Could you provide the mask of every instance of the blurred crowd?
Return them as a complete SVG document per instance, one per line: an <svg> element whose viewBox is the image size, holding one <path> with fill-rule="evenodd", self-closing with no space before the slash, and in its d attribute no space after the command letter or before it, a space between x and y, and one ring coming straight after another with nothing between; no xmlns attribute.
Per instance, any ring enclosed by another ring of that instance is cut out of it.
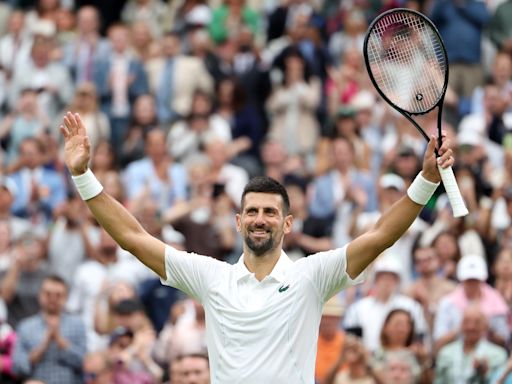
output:
<svg viewBox="0 0 512 384"><path fill-rule="evenodd" d="M455 172L470 215L454 219L442 186L407 233L367 270L365 283L342 292L326 303L319 332L316 374L317 384L428 383L512 383L511 337L512 315L512 0L128 0L106 1L56 0L0 0L0 383L209 384L209 368L204 336L205 316L201 304L168 287L101 229L76 193L63 163L63 142L58 130L65 110L81 113L92 147L90 167L109 193L126 206L150 233L177 248L235 263L242 251L234 220L245 183L255 175L268 175L285 184L290 197L295 227L285 239L284 250L294 259L341 246L371 227L385 210L404 194L420 168L425 141L410 123L380 100L367 77L362 48L366 28L376 15L391 8L406 7L426 13L438 27L447 47L450 74L442 125L456 153ZM430 133L436 133L436 113L417 117Z"/></svg>

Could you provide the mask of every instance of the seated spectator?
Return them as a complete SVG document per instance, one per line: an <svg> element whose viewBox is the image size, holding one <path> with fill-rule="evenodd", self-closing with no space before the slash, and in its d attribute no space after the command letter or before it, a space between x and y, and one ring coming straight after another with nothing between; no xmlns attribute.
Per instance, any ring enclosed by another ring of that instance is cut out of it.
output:
<svg viewBox="0 0 512 384"><path fill-rule="evenodd" d="M145 63L149 60L156 57L160 54L160 47L158 44L153 31L152 30L153 23L145 21L138 21L131 24L131 35L132 47L137 58L143 63Z"/></svg>
<svg viewBox="0 0 512 384"><path fill-rule="evenodd" d="M249 178L248 173L244 168L230 163L229 161L228 144L220 140L212 140L205 146L205 152L209 158L211 163L211 175L217 184L224 185L224 190L234 206L238 207L240 206L243 187L247 182Z"/></svg>
<svg viewBox="0 0 512 384"><path fill-rule="evenodd" d="M112 145L108 139L104 139L99 141L95 149L92 153L90 164L91 169L99 179L103 179L108 172L113 171L117 172L116 165L117 167L115 153L113 149Z"/></svg>
<svg viewBox="0 0 512 384"><path fill-rule="evenodd" d="M87 242L84 238L87 234L88 227L84 222L88 216L86 206L78 194L68 196L67 200L59 207L58 213L54 219L54 224L51 229L48 239L48 252L47 257L51 272L61 277L71 286L76 270L87 257L91 257L94 255L88 255Z"/></svg>
<svg viewBox="0 0 512 384"><path fill-rule="evenodd" d="M270 115L269 137L282 142L290 155L298 154L308 157L313 155L320 132L320 128L316 113L321 98L321 87L319 79L311 75L310 71L302 54L298 48L289 48L284 57L284 66L282 76L282 81L276 84L267 102L267 108Z"/></svg>
<svg viewBox="0 0 512 384"><path fill-rule="evenodd" d="M172 125L167 138L167 143L171 156L178 161L184 162L192 156L198 153L207 142L216 139L227 142L231 142L231 131L227 122L220 116L213 112L212 100L210 95L200 90L194 93L189 115L182 120L178 121Z"/></svg>
<svg viewBox="0 0 512 384"><path fill-rule="evenodd" d="M507 321L509 310L503 297L493 288L486 283L488 275L486 261L479 255L465 255L459 262L457 266L457 277L460 282L454 291L443 297L439 303L438 309L434 324L433 335L437 350L458 337L461 323L465 309L472 304L478 305L488 321L489 339L505 346L509 339L510 335Z"/></svg>
<svg viewBox="0 0 512 384"><path fill-rule="evenodd" d="M205 312L203 306L195 300L193 300L187 304L192 306L191 310L189 310L190 314L183 313L173 328L172 334L168 340L169 344L169 352L171 361L176 357L191 354L207 354L205 334L206 330L205 323Z"/></svg>
<svg viewBox="0 0 512 384"><path fill-rule="evenodd" d="M16 185L12 179L4 175L0 175L0 221L7 224L12 241L16 241L29 232L37 232L33 225L29 220L21 218L12 214L11 209L17 194L17 190Z"/></svg>
<svg viewBox="0 0 512 384"><path fill-rule="evenodd" d="M507 352L502 348L490 342L485 336L488 329L488 323L486 315L481 309L478 304L472 304L465 308L462 315L462 321L460 327L460 333L456 340L446 345L440 350L436 360L436 370L435 383L442 384L456 382L487 382L506 361L507 357Z"/></svg>
<svg viewBox="0 0 512 384"><path fill-rule="evenodd" d="M349 306L343 322L345 330L361 335L365 346L369 351L374 352L381 346L380 333L388 313L394 309L402 309L409 312L414 322L414 328L413 337L418 339L425 336L428 328L424 318L422 309L420 305L412 299L399 293L399 288L401 271L401 267L398 261L389 255L385 255L376 261L373 270L375 274L374 282L373 295L365 297Z"/></svg>
<svg viewBox="0 0 512 384"><path fill-rule="evenodd" d="M28 317L36 314L39 310L39 295L42 283L49 274L48 266L45 260L46 248L43 239L37 237L33 234L29 233L17 241L14 245L15 258L7 271L0 277L0 293L7 306L9 313L8 322L12 327L16 328L20 321Z"/></svg>
<svg viewBox="0 0 512 384"><path fill-rule="evenodd" d="M508 248L502 248L499 252L493 265L494 283L494 288L499 292L506 302L508 307L511 308L512 306L512 250ZM510 320L509 323L510 326Z"/></svg>
<svg viewBox="0 0 512 384"><path fill-rule="evenodd" d="M344 311L341 301L337 296L334 296L326 302L323 307L319 330L319 334L317 346L317 351L315 373L315 380L322 383L326 380L328 374L340 359L340 355L343 353L345 340L345 333L340 329L342 316Z"/></svg>
<svg viewBox="0 0 512 384"><path fill-rule="evenodd" d="M16 339L16 334L12 327L7 322L7 314L5 310L3 311L0 310L0 382L4 384L15 384L17 381L13 371L13 355Z"/></svg>
<svg viewBox="0 0 512 384"><path fill-rule="evenodd" d="M457 265L462 255L456 234L453 231L447 230L438 234L433 240L432 245L439 257L440 265L440 275L450 280L456 281L457 279L456 273Z"/></svg>
<svg viewBox="0 0 512 384"><path fill-rule="evenodd" d="M94 152L99 143L103 140L110 140L111 134L111 129L109 120L106 114L99 109L97 90L95 84L91 82L84 82L76 87L74 95L70 105L63 111L62 115L68 110L80 114L87 129L87 134L89 137L92 151ZM57 128L61 123L53 123L54 127Z"/></svg>
<svg viewBox="0 0 512 384"><path fill-rule="evenodd" d="M185 237L185 249L189 252L210 256L224 261L227 255L236 247L236 233L235 222L231 219L234 212L234 205L226 192L224 184L217 184L212 176L212 168L209 159L200 155L195 155L188 163L188 178L190 182L190 199L176 203L168 210L164 214L162 219Z"/></svg>
<svg viewBox="0 0 512 384"><path fill-rule="evenodd" d="M426 356L426 352L421 340L418 343L418 338L414 334L414 322L409 312L401 309L394 309L388 313L385 320L380 333L380 348L375 351L371 361L372 369L375 375L380 378L385 378L386 374L386 363L391 355L399 353L402 359L407 359L411 368L411 372L416 381L420 375L420 366L417 354L422 356L422 358ZM421 334L419 339L422 339Z"/></svg>
<svg viewBox="0 0 512 384"><path fill-rule="evenodd" d="M368 354L363 345L360 339L352 335L346 335L342 351L338 360L328 373L323 384L376 384L378 383L375 378L368 363Z"/></svg>
<svg viewBox="0 0 512 384"><path fill-rule="evenodd" d="M155 362L151 354L156 338L155 332L147 315L145 314L142 302L138 299L129 299L120 301L114 308L114 322L116 327L111 335L110 350L115 349L112 352L113 357L118 360L112 363L117 364L114 371L114 376L120 375L123 376L127 371L130 375L134 374L149 378L154 381L160 381L163 375L163 371L159 365ZM131 339L121 345L121 343L117 338L118 336L131 336ZM124 330L121 335L119 335L119 330Z"/></svg>
<svg viewBox="0 0 512 384"><path fill-rule="evenodd" d="M170 375L171 380L169 384L179 383L180 384L210 384L210 373L208 356L205 354L196 354L191 354L181 355L172 360L170 366Z"/></svg>
<svg viewBox="0 0 512 384"><path fill-rule="evenodd" d="M168 11L168 4L160 1L150 0L130 0L125 2L121 13L121 20L128 25L139 23L146 23L154 36L161 36L163 31L167 27L164 22Z"/></svg>
<svg viewBox="0 0 512 384"><path fill-rule="evenodd" d="M15 107L13 111L3 119L0 125L0 139L8 142L6 157L4 161L4 166L13 167L17 162L19 158L19 147L25 138L34 137L41 137L44 131L49 128L49 119L46 113L41 107L37 100L38 94L37 90L32 88L26 88L21 91Z"/></svg>
<svg viewBox="0 0 512 384"><path fill-rule="evenodd" d="M109 384L113 382L113 375L108 356L106 351L97 352L89 353L84 357L83 366L83 372L84 384Z"/></svg>
<svg viewBox="0 0 512 384"><path fill-rule="evenodd" d="M249 27L254 35L258 35L261 27L258 13L247 6L245 0L224 0L221 6L213 10L211 22L209 26L210 33L212 40L216 43L220 43L226 40L231 35L239 35L241 30L245 26Z"/></svg>
<svg viewBox="0 0 512 384"><path fill-rule="evenodd" d="M156 128L147 132L145 138L145 150L146 156L139 160L132 162L126 169L124 173L124 183L126 190L126 196L129 202L148 193L148 198L157 204L157 209L161 213L177 202L187 197L187 183L186 170L181 164L174 162L167 150L165 143L165 131Z"/></svg>
<svg viewBox="0 0 512 384"><path fill-rule="evenodd" d="M407 359L403 352L400 352L387 356L383 370L384 372L384 376L383 383L388 384L415 384L416 382L414 377L412 364L410 360Z"/></svg>
<svg viewBox="0 0 512 384"><path fill-rule="evenodd" d="M332 249L332 229L330 221L311 217L308 209L307 192L307 181L299 177L292 175L286 175L283 184L287 190L291 204L290 209L290 213L294 218L292 230L284 239L283 247L288 256L293 259L297 259L315 253Z"/></svg>
<svg viewBox="0 0 512 384"><path fill-rule="evenodd" d="M440 299L454 290L456 286L454 282L450 281L439 273L440 266L439 257L434 247L419 247L414 250L413 255L415 270L418 275L417 279L405 289L405 293L422 305L424 315L427 320L430 329L432 329L434 318L438 308Z"/></svg>
<svg viewBox="0 0 512 384"><path fill-rule="evenodd" d="M116 326L114 318L114 309L118 303L124 300L136 298L136 292L134 287L129 283L125 281L110 282L105 280L101 285L100 291L94 304L94 330L101 335L108 335L114 330Z"/></svg>
<svg viewBox="0 0 512 384"><path fill-rule="evenodd" d="M81 320L77 317L63 312L67 297L68 289L64 281L56 276L49 276L43 281L39 295L39 302L41 309L39 313L22 321L17 328L17 339L14 352L14 372L21 377L30 377L49 383L61 383L78 384L83 382L81 373L83 357L86 351L86 344L85 327Z"/></svg>
<svg viewBox="0 0 512 384"><path fill-rule="evenodd" d="M144 94L137 97L134 102L131 119L119 156L119 164L123 169L129 164L134 161L142 159L145 155L144 150L144 145L146 134L152 129L158 127L156 104L154 96L151 94Z"/></svg>
<svg viewBox="0 0 512 384"><path fill-rule="evenodd" d="M12 208L13 213L21 217L30 218L32 223L36 223L44 228L49 225L55 209L66 200L67 190L64 179L57 171L44 167L45 157L45 147L43 142L35 138L30 138L25 138L21 143L19 149L19 156L20 170L15 173L11 176L16 186L17 191Z"/></svg>

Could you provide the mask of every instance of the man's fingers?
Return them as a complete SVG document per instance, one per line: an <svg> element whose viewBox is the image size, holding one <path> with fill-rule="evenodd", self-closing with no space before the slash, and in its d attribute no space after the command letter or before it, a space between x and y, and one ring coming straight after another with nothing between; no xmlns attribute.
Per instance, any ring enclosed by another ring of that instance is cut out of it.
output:
<svg viewBox="0 0 512 384"><path fill-rule="evenodd" d="M84 124L79 113L75 113L74 116L77 126L77 133L83 136L86 136L86 129Z"/></svg>
<svg viewBox="0 0 512 384"><path fill-rule="evenodd" d="M432 156L434 153L436 145L436 138L433 136L431 136L426 151L426 156Z"/></svg>
<svg viewBox="0 0 512 384"><path fill-rule="evenodd" d="M438 159L438 163L442 168L446 168L453 165L454 164L454 160L453 153L452 149L448 148Z"/></svg>
<svg viewBox="0 0 512 384"><path fill-rule="evenodd" d="M439 148L439 154L442 155L448 150L451 148L451 143L449 139L444 139L446 140L443 140L441 148Z"/></svg>
<svg viewBox="0 0 512 384"><path fill-rule="evenodd" d="M59 128L59 129L63 136L66 141L70 136L70 135L69 131L65 125L61 125Z"/></svg>

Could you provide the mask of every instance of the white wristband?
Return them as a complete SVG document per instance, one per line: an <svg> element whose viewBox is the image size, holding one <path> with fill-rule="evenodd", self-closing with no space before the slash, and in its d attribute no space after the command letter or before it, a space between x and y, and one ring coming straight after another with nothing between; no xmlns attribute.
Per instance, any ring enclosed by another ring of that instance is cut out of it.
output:
<svg viewBox="0 0 512 384"><path fill-rule="evenodd" d="M411 200L418 204L422 205L426 205L436 190L440 183L434 183L424 178L420 172L416 177L407 190L407 194Z"/></svg>
<svg viewBox="0 0 512 384"><path fill-rule="evenodd" d="M72 179L75 185L78 192L83 200L88 200L93 198L101 193L103 189L103 187L99 181L96 178L92 171L89 169L84 173L77 176L72 176Z"/></svg>

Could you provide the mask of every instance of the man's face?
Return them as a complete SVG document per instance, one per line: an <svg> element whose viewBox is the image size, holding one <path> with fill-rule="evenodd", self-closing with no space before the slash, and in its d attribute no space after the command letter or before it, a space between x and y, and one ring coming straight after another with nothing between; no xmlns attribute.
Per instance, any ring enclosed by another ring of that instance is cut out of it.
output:
<svg viewBox="0 0 512 384"><path fill-rule="evenodd" d="M434 248L425 248L423 249L417 249L415 256L415 267L417 272L421 275L430 275L436 272L439 265L438 261L438 257L436 253Z"/></svg>
<svg viewBox="0 0 512 384"><path fill-rule="evenodd" d="M42 285L39 295L39 302L42 310L48 314L52 315L56 315L60 314L65 304L67 297L67 290L66 286L59 282L51 280L45 280Z"/></svg>
<svg viewBox="0 0 512 384"><path fill-rule="evenodd" d="M203 358L190 356L182 359L180 368L181 374L181 382L184 384L210 384L209 371L209 366L207 360Z"/></svg>
<svg viewBox="0 0 512 384"><path fill-rule="evenodd" d="M241 214L237 216L237 229L242 234L245 243L252 252L257 256L261 256L281 245L285 233L290 233L292 220L290 215L284 217L283 212L283 203L282 198L279 194L249 192L245 195Z"/></svg>
<svg viewBox="0 0 512 384"><path fill-rule="evenodd" d="M479 341L484 335L486 328L486 321L484 315L478 310L474 310L472 309L465 312L461 328L464 340L471 343L475 343Z"/></svg>

